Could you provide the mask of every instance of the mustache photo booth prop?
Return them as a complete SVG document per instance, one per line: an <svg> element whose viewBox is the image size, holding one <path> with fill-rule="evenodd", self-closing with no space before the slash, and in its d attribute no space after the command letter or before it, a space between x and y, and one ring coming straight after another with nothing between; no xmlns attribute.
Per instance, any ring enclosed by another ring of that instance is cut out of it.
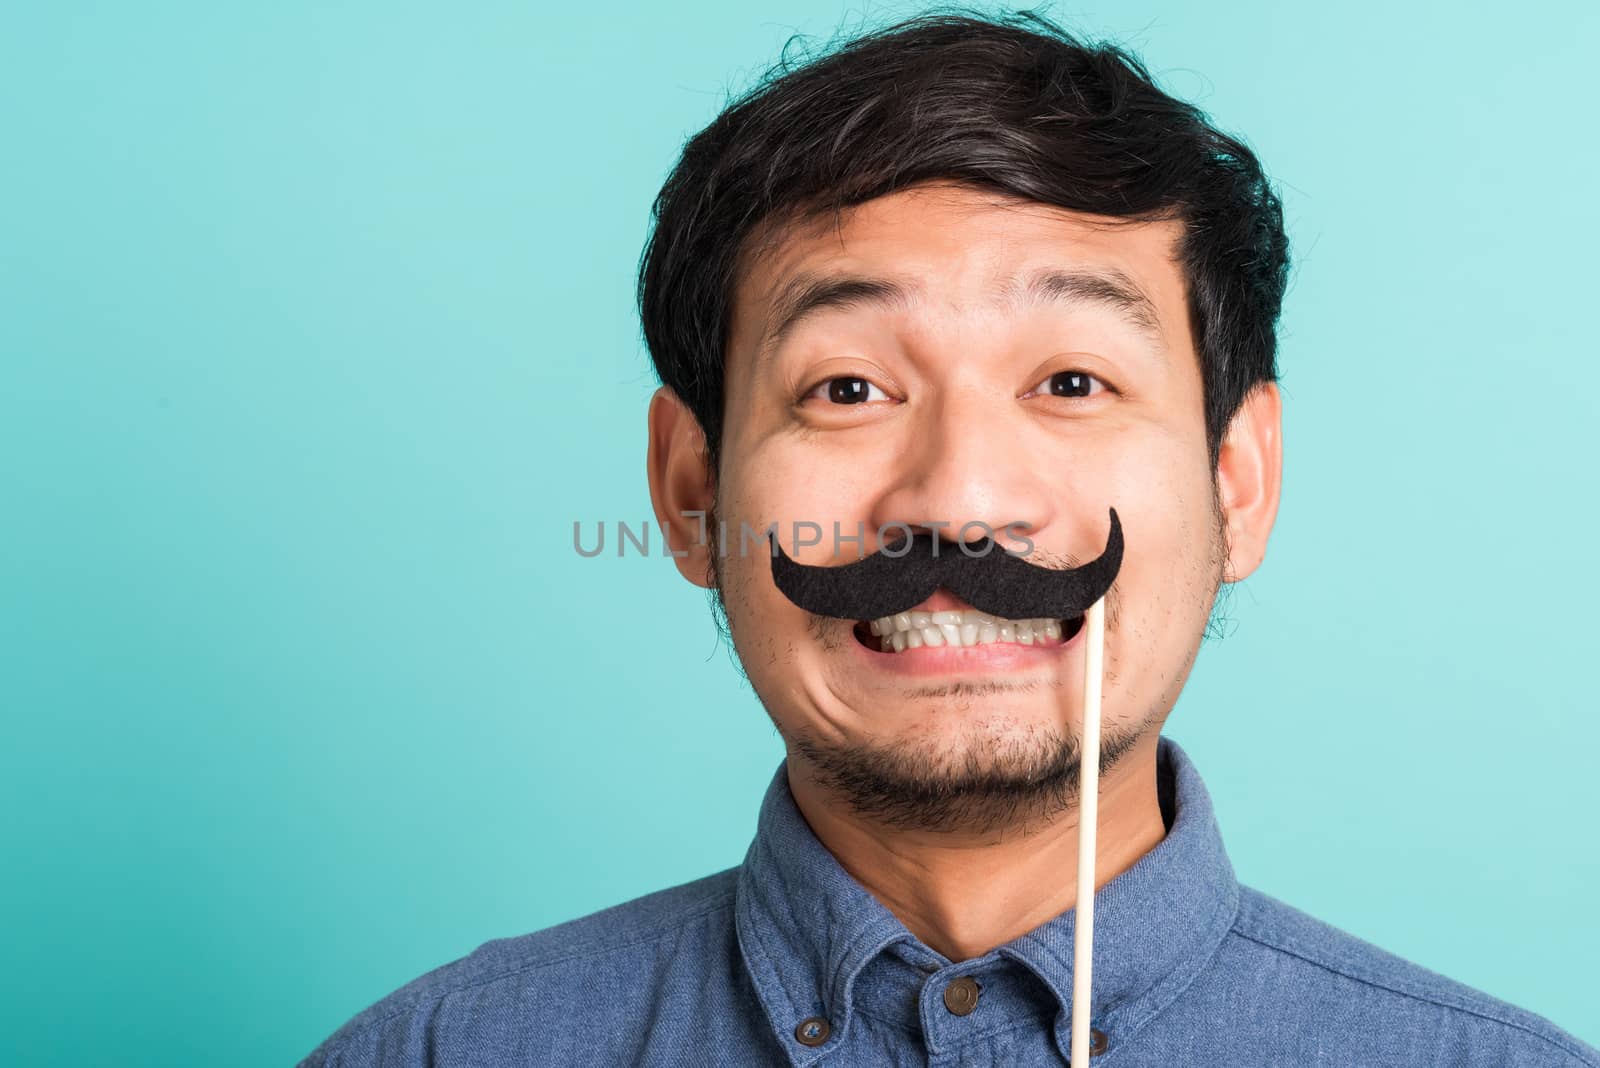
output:
<svg viewBox="0 0 1600 1068"><path fill-rule="evenodd" d="M797 606L818 615L864 621L912 610L942 586L979 611L1010 619L1048 618L1069 619L1079 617L1108 591L1120 567L1123 550L1122 530L1115 508L1109 509L1110 527L1104 552L1082 567L1065 569L1042 567L1004 549L988 537L964 544L941 540L935 532L922 530L883 547L879 552L845 565L817 566L800 564L784 553L775 534L769 532L773 578L780 591Z"/></svg>

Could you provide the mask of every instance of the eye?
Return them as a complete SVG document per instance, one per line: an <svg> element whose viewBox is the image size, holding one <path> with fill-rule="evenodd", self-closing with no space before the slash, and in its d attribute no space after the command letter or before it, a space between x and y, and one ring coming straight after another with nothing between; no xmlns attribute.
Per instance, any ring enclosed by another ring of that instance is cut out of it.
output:
<svg viewBox="0 0 1600 1068"><path fill-rule="evenodd" d="M839 405L852 405L890 399L882 389L864 378L855 376L840 376L825 380L809 391L803 399L817 398Z"/></svg>
<svg viewBox="0 0 1600 1068"><path fill-rule="evenodd" d="M1101 380L1082 371L1067 370L1053 373L1024 396L1031 396L1037 394L1073 398L1086 397L1098 392L1107 391L1111 389ZM1099 386L1098 390L1093 389L1091 384Z"/></svg>

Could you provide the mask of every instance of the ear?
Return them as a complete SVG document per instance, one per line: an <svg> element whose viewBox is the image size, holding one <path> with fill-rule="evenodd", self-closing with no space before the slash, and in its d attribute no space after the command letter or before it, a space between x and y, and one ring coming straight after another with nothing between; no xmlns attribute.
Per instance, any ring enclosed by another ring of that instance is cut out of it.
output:
<svg viewBox="0 0 1600 1068"><path fill-rule="evenodd" d="M1279 505L1282 472L1281 399L1277 384L1269 382L1254 387L1232 419L1219 452L1217 477L1218 492L1227 530L1229 550L1224 581L1232 582L1247 578L1262 562Z"/></svg>
<svg viewBox="0 0 1600 1068"><path fill-rule="evenodd" d="M703 431L694 415L672 389L662 385L652 396L648 411L648 437L647 470L652 504L658 523L680 573L694 584L708 589L713 583L710 552L713 540L709 532L709 514L713 500L713 486Z"/></svg>

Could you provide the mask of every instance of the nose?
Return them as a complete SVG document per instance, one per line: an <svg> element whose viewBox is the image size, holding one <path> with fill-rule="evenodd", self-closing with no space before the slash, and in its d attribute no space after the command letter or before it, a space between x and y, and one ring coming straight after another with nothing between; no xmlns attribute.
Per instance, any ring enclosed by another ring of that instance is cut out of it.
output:
<svg viewBox="0 0 1600 1068"><path fill-rule="evenodd" d="M1016 534L1007 532L1008 525L1019 524L1024 535L1046 527L1054 517L1060 486L1051 487L1049 460L1057 458L1029 450L1032 443L1019 402L1005 391L969 386L928 399L898 447L903 450L894 483L876 500L873 521L878 531L894 524L932 530L951 542L972 543L988 535L1002 547L1017 544Z"/></svg>

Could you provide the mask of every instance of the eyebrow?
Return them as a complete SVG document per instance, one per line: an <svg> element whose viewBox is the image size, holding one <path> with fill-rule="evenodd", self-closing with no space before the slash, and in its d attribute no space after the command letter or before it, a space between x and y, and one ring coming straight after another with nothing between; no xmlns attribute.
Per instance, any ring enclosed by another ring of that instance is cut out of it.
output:
<svg viewBox="0 0 1600 1068"><path fill-rule="evenodd" d="M1010 309L1051 303L1100 306L1116 312L1125 321L1159 345L1162 340L1159 317L1154 302L1127 274L1115 268L1087 269L1040 268L1024 276L1011 276L992 287L995 307ZM765 335L758 348L758 359L768 357L801 322L823 309L864 307L908 311L920 303L923 295L920 285L890 279L853 275L822 275L801 272L782 286L773 302Z"/></svg>

